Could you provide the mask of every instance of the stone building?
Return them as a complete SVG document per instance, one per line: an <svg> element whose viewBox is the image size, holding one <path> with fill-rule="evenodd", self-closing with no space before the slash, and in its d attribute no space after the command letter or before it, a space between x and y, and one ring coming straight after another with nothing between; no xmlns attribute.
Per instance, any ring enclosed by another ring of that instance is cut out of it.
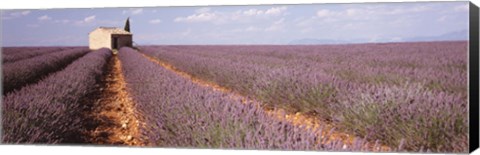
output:
<svg viewBox="0 0 480 155"><path fill-rule="evenodd" d="M129 32L123 29L114 27L99 27L89 33L89 48L92 50L96 50L105 47L111 49L111 50L116 49L120 49L120 48L125 46L130 47L132 47L132 33Z"/></svg>

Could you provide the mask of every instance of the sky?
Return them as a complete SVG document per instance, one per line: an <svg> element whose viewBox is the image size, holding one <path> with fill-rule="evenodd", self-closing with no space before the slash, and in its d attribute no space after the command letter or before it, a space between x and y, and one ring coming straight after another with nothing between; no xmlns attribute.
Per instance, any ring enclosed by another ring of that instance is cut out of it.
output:
<svg viewBox="0 0 480 155"><path fill-rule="evenodd" d="M296 40L308 39L329 40L341 40L345 42L394 42L409 41L413 38L443 36L454 33L468 33L468 1L459 1L455 2L420 2L398 3L365 3L329 4L269 5L217 6L125 8L60 9L28 10L1 10L1 28L2 46L88 46L88 32L100 26L123 28L126 18L130 16L130 26L134 42L139 45L168 44L288 44Z"/></svg>

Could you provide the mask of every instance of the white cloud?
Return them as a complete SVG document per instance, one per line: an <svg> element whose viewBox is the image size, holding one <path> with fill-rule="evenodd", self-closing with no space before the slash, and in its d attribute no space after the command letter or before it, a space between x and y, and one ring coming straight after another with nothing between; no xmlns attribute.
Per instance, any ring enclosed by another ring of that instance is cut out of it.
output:
<svg viewBox="0 0 480 155"><path fill-rule="evenodd" d="M54 23L59 23L66 24L70 22L70 20L65 19L63 20L55 20Z"/></svg>
<svg viewBox="0 0 480 155"><path fill-rule="evenodd" d="M143 9L141 8L130 8L132 9L124 10L123 9L122 14L126 14L137 15L143 13Z"/></svg>
<svg viewBox="0 0 480 155"><path fill-rule="evenodd" d="M143 9L133 9L131 13L135 15L137 14L141 14L143 11Z"/></svg>
<svg viewBox="0 0 480 155"><path fill-rule="evenodd" d="M162 22L160 19L152 19L154 20L150 20L149 23L154 24L158 24Z"/></svg>
<svg viewBox="0 0 480 155"><path fill-rule="evenodd" d="M469 11L469 5L467 4L463 4L465 5L461 5L454 7L454 10L457 11L461 12L462 11Z"/></svg>
<svg viewBox="0 0 480 155"><path fill-rule="evenodd" d="M274 7L267 9L257 9L253 8L251 9L239 10L231 12L227 12L213 11L209 8L202 8L195 10L194 14L188 16L178 17L174 19L174 22L211 22L215 24L236 23L244 23L255 22L259 20L268 20L268 18L275 16L284 15L287 9L286 5L281 7Z"/></svg>
<svg viewBox="0 0 480 155"><path fill-rule="evenodd" d="M29 11L24 11L20 12L22 16L23 14L24 16L29 14L31 12Z"/></svg>
<svg viewBox="0 0 480 155"><path fill-rule="evenodd" d="M316 12L316 17L323 18L342 18L346 19L357 20L374 19L375 17L382 16L396 15L405 14L417 13L422 12L429 11L433 10L431 5L420 5L419 6L409 7L386 7L378 6L372 9L373 8L365 7L360 7L356 6L351 8L347 8L343 10L337 11L333 11L326 9L321 9Z"/></svg>
<svg viewBox="0 0 480 155"><path fill-rule="evenodd" d="M242 12L244 15L251 16L261 16L259 15L276 16L281 15L283 13L287 10L287 7L285 6L281 6L283 7L273 7L269 9L265 10L253 9L246 10Z"/></svg>
<svg viewBox="0 0 480 155"><path fill-rule="evenodd" d="M93 15L91 16L85 17L83 21L86 23L89 23L94 21L96 17L97 16Z"/></svg>
<svg viewBox="0 0 480 155"><path fill-rule="evenodd" d="M340 26L345 26L346 22L355 24L357 26L362 23L370 23L374 22L387 21L381 23L388 23L388 21L395 21L399 18L412 18L415 16L408 16L410 15L423 13L428 12L435 11L435 5L421 4L420 5L408 6L392 6L384 5L368 6L348 5L343 9L331 10L333 9L320 9L316 11L314 15L309 18L304 18L299 20L295 22L295 26L300 28L313 27L328 24L337 24ZM413 22L415 21L409 20L405 23L400 23L405 26L409 21Z"/></svg>
<svg viewBox="0 0 480 155"><path fill-rule="evenodd" d="M17 18L20 17L25 16L31 13L32 12L27 10L25 11L20 11L12 12L8 14L4 14L2 15L2 19L6 20L11 19Z"/></svg>
<svg viewBox="0 0 480 155"><path fill-rule="evenodd" d="M317 10L316 16L319 17L327 17L333 14L332 13L330 10L323 9L318 11Z"/></svg>
<svg viewBox="0 0 480 155"><path fill-rule="evenodd" d="M277 7L271 8L265 11L265 14L268 15L279 15L288 9L287 8L286 6L281 6L283 7Z"/></svg>
<svg viewBox="0 0 480 155"><path fill-rule="evenodd" d="M27 10L28 11L24 11L14 12L9 15L13 16L25 16L29 14L31 12Z"/></svg>
<svg viewBox="0 0 480 155"><path fill-rule="evenodd" d="M191 15L186 17L179 17L175 18L174 22L204 22L211 21L217 18L218 16L217 14L209 12L203 12L205 13L200 13Z"/></svg>
<svg viewBox="0 0 480 155"><path fill-rule="evenodd" d="M91 15L86 17L81 20L72 21L74 22L72 23L76 26L86 26L95 24L110 25L115 24L113 23L118 23L117 21L103 20L97 20L95 15Z"/></svg>
<svg viewBox="0 0 480 155"><path fill-rule="evenodd" d="M242 14L249 16L261 15L265 12L264 11L255 9L250 9L242 12L244 13Z"/></svg>
<svg viewBox="0 0 480 155"><path fill-rule="evenodd" d="M44 15L37 18L37 19L41 21L51 20L52 18L46 15Z"/></svg>
<svg viewBox="0 0 480 155"><path fill-rule="evenodd" d="M377 14L392 15L407 14L412 13L416 13L428 11L432 10L432 7L428 5L422 5L413 7L408 8L404 7L399 7L392 10L388 8L385 8L381 9L377 12L374 12Z"/></svg>
<svg viewBox="0 0 480 155"><path fill-rule="evenodd" d="M357 8L350 8L348 9L347 9L339 11L333 11L326 9L322 9L317 11L316 13L316 17L321 18L329 19L336 18L347 18L356 19L360 17L362 18L366 16L372 15L374 12L367 9Z"/></svg>
<svg viewBox="0 0 480 155"><path fill-rule="evenodd" d="M210 12L211 10L211 8L201 8L194 11L197 13L201 13Z"/></svg>

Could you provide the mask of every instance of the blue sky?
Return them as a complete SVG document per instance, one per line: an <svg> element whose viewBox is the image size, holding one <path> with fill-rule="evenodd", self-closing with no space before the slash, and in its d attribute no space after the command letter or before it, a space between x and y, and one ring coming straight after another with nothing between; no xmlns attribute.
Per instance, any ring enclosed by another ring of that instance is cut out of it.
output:
<svg viewBox="0 0 480 155"><path fill-rule="evenodd" d="M130 17L131 29L135 42L140 45L155 44L287 44L293 40L308 39L342 40L347 42L351 40L362 40L359 42L376 42L407 41L411 38L439 36L455 32L468 33L468 2L428 2L406 3L372 3L289 5L226 6L170 7L126 8L65 9L33 10L10 10L2 11L2 46L17 46L88 45L88 33L99 26L108 26L123 27L126 18Z"/></svg>

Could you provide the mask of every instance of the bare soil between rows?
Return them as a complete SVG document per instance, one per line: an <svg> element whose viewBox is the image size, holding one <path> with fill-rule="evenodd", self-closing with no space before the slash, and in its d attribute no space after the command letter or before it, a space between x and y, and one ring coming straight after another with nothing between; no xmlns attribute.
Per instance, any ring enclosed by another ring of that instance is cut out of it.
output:
<svg viewBox="0 0 480 155"><path fill-rule="evenodd" d="M108 63L107 69L107 73L101 82L103 86L100 85L98 99L93 103L92 108L85 116L90 119L89 121L89 129L86 134L89 138L85 141L89 143L99 145L112 145L135 146L147 146L146 140L142 139L139 129L139 126L143 124L139 121L140 115L136 112L134 103L126 91L126 84L121 69L121 63L117 56L114 54Z"/></svg>

